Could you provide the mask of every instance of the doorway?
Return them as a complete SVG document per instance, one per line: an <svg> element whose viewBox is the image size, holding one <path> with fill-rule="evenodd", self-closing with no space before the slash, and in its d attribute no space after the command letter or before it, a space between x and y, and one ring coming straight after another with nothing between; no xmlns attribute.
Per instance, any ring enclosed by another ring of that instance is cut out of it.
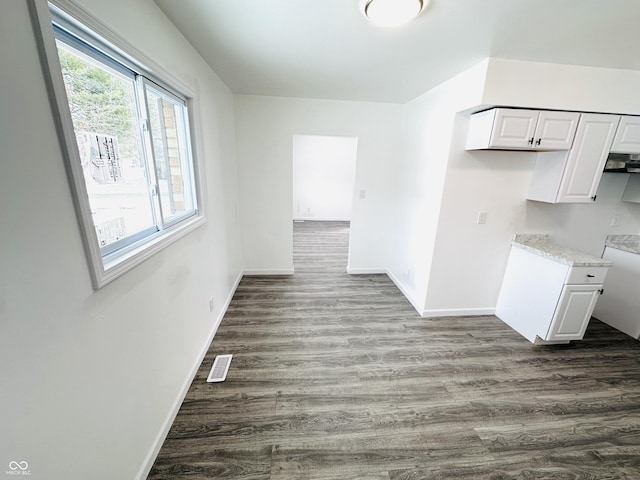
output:
<svg viewBox="0 0 640 480"><path fill-rule="evenodd" d="M293 135L293 190L292 207L294 227L294 269L300 272L300 267L309 268L308 259L318 258L317 268L323 269L321 260L323 249L329 247L325 242L335 239L336 253L345 247L345 255L334 257L333 268L337 259L343 258L341 268L345 269L348 261L348 241L350 224L352 217L355 183L357 151L357 137L313 135ZM308 242L310 232L315 232L314 236L323 242Z"/></svg>

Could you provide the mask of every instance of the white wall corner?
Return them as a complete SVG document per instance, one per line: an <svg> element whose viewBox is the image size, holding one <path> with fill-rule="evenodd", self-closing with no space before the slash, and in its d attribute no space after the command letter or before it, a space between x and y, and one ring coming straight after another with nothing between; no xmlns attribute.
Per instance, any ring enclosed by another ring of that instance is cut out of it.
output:
<svg viewBox="0 0 640 480"><path fill-rule="evenodd" d="M423 306L419 303L415 297L415 292L406 287L391 271L387 270L386 273L387 275L401 292L405 297L411 304L418 314L422 316Z"/></svg>
<svg viewBox="0 0 640 480"><path fill-rule="evenodd" d="M157 435L136 476L136 480L145 480L148 476L178 413L193 381L205 357L236 291L244 275L241 271L237 277L232 288L229 293L221 310L212 326L211 332L205 341L202 349L188 376L185 380L170 410Z"/></svg>

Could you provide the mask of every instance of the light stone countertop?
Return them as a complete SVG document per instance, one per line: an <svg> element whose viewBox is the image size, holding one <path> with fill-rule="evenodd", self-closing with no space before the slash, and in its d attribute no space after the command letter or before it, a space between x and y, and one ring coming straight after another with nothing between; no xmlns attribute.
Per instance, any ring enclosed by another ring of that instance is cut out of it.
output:
<svg viewBox="0 0 640 480"><path fill-rule="evenodd" d="M512 245L558 262L572 266L603 267L609 267L613 265L613 262L567 248L550 242L548 234L516 234L513 238Z"/></svg>
<svg viewBox="0 0 640 480"><path fill-rule="evenodd" d="M606 237L605 246L632 253L636 254L640 254L640 235L610 235Z"/></svg>

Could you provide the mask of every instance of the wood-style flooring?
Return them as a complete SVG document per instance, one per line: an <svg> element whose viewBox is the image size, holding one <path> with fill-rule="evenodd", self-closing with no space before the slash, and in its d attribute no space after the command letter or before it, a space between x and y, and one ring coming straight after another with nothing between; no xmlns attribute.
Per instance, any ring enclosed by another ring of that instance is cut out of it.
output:
<svg viewBox="0 0 640 480"><path fill-rule="evenodd" d="M429 319L420 318L386 275L346 275L348 223L294 223L295 275L280 277L247 277L243 278L148 478L157 479L316 480L523 479L640 479L640 343L593 319L584 340L564 346L534 346L493 316ZM216 354L234 354L226 382L215 384L205 382Z"/></svg>

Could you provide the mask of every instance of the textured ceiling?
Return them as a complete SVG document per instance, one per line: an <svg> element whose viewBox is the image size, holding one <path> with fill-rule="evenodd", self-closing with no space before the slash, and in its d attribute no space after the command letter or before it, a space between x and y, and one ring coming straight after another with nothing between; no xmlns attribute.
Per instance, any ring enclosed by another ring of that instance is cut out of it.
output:
<svg viewBox="0 0 640 480"><path fill-rule="evenodd" d="M411 100L436 85L489 56L523 60L640 70L640 0L432 0L417 20L399 29L382 29L371 26L362 14L357 0L154 0L234 93L401 103Z"/></svg>

